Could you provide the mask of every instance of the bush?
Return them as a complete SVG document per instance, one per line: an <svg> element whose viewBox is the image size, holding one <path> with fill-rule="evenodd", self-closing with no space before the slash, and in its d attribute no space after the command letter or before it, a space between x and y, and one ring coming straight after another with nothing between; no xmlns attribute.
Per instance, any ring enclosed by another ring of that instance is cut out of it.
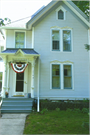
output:
<svg viewBox="0 0 90 135"><path fill-rule="evenodd" d="M60 111L60 108L56 108L56 111Z"/></svg>
<svg viewBox="0 0 90 135"><path fill-rule="evenodd" d="M87 108L83 108L82 111L84 113L89 113L89 109Z"/></svg>
<svg viewBox="0 0 90 135"><path fill-rule="evenodd" d="M47 107L46 109L44 109L39 113L43 114L48 111Z"/></svg>
<svg viewBox="0 0 90 135"><path fill-rule="evenodd" d="M78 108L74 108L75 113L76 112L80 112L80 109Z"/></svg>

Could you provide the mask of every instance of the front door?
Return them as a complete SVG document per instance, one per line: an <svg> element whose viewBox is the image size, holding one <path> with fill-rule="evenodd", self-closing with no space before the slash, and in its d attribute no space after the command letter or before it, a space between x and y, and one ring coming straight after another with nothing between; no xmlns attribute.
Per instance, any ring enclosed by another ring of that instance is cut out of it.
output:
<svg viewBox="0 0 90 135"><path fill-rule="evenodd" d="M16 92L24 92L24 73L16 73Z"/></svg>

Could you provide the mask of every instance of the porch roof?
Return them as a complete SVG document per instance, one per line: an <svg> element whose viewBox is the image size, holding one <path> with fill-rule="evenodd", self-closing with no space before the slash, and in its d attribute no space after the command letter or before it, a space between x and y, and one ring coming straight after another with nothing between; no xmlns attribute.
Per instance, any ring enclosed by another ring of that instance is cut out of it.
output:
<svg viewBox="0 0 90 135"><path fill-rule="evenodd" d="M39 53L37 53L34 49L26 48L7 48L7 49L1 52L1 53L6 54L13 54L17 53L20 49L24 54L28 54L29 56L29 54L34 55L39 55Z"/></svg>

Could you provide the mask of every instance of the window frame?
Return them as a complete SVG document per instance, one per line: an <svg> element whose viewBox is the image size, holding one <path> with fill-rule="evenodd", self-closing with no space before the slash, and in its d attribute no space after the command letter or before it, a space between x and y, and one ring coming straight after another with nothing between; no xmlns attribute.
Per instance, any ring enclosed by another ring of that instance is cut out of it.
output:
<svg viewBox="0 0 90 135"><path fill-rule="evenodd" d="M56 51L56 52L60 51L61 42L60 41L60 36L61 34L59 29L52 29L51 34L51 40L52 44L51 42L52 46L51 49L52 47L52 51ZM55 31L59 31L59 49L57 50L53 49L53 45L52 32Z"/></svg>
<svg viewBox="0 0 90 135"><path fill-rule="evenodd" d="M72 29L62 29L62 51L65 52L72 52L73 51L72 48L73 50L73 46L72 37L73 37L72 33ZM71 51L66 51L68 50L64 51L63 47L64 49L63 38L63 31L71 31L71 47L70 45Z"/></svg>
<svg viewBox="0 0 90 135"><path fill-rule="evenodd" d="M15 35L16 37L16 33L24 33L25 34L24 41L25 39L24 44L24 48L26 48L26 31L15 30L14 33L14 46L16 49L16 43L15 45L16 41L15 42L16 38ZM19 49L18 47L17 49Z"/></svg>
<svg viewBox="0 0 90 135"><path fill-rule="evenodd" d="M53 65L59 65L59 88L53 88L52 86L52 89L60 89L61 87L61 65L59 64L52 64L52 68L51 71L53 69ZM53 71L52 73L52 81L53 79ZM52 85L53 85L53 84L52 83Z"/></svg>
<svg viewBox="0 0 90 135"><path fill-rule="evenodd" d="M66 19L66 11L64 7L60 6L56 9L56 20L61 21L67 20ZM58 13L61 9L63 12L63 17L65 18L61 19L58 19Z"/></svg>
<svg viewBox="0 0 90 135"><path fill-rule="evenodd" d="M67 61L61 62L63 61L59 61L55 60L57 61L52 61L50 64L50 89L53 90L74 90L74 70L73 66L74 66L73 62ZM52 65L60 65L60 88L52 88ZM64 65L71 65L71 70L72 68L71 73L72 76L71 77L72 84L71 82L72 88L64 88Z"/></svg>
<svg viewBox="0 0 90 135"><path fill-rule="evenodd" d="M50 43L51 41L50 46L50 51L53 52L58 52L69 53L73 52L73 32L72 28L68 27L70 28L66 27L67 28L63 27L65 28L51 28L50 31L50 36L51 34L50 39ZM63 42L63 32L64 30L69 31L67 30L71 31L71 51L70 51L65 50L67 51L63 51L63 45L64 47ZM53 49L52 46L53 48L52 40L53 42L52 37L52 31L59 31L59 50L53 50Z"/></svg>
<svg viewBox="0 0 90 135"><path fill-rule="evenodd" d="M72 74L72 64L68 64L67 63L63 64L63 89L72 89L73 87ZM65 88L64 85L64 68L65 64L67 66L71 66L71 88L67 88L69 87Z"/></svg>

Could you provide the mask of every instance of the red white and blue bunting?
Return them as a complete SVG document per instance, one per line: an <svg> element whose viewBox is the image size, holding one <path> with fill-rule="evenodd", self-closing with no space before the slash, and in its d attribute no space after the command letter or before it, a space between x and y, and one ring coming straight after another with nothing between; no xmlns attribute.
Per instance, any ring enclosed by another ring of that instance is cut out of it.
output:
<svg viewBox="0 0 90 135"><path fill-rule="evenodd" d="M12 69L17 73L23 73L28 65L29 64L20 64L22 63L19 64L11 63Z"/></svg>

